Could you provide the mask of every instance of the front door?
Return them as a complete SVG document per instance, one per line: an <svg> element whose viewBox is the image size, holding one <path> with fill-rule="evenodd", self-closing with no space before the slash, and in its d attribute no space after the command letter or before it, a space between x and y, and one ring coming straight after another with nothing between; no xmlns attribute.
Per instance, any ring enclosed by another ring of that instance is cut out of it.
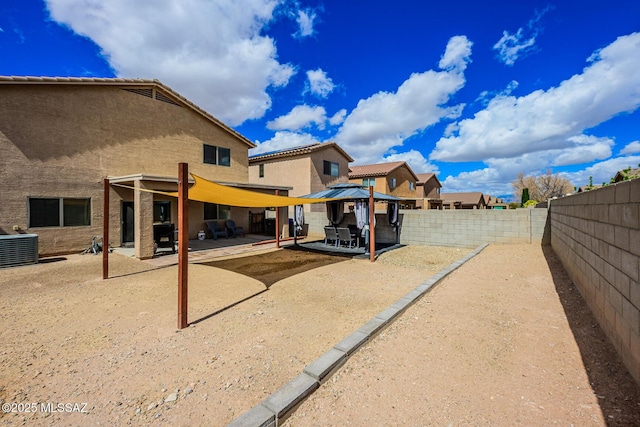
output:
<svg viewBox="0 0 640 427"><path fill-rule="evenodd" d="M126 201L122 203L122 211L121 215L122 221L122 246L132 246L134 242L134 202Z"/></svg>

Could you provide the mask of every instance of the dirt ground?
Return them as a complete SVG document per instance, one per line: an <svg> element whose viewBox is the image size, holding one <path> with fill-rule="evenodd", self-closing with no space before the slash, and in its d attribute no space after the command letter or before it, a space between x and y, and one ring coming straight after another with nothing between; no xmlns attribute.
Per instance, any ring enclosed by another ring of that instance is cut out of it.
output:
<svg viewBox="0 0 640 427"><path fill-rule="evenodd" d="M410 246L385 253L373 264L366 260L319 256L284 250L189 265L189 328L177 331L177 267L154 268L147 263L112 254L109 280L101 280L101 257L73 255L39 265L0 270L0 400L23 412L0 413L0 421L6 425L226 425L300 373L305 366L434 273L467 253L465 249ZM286 421L291 426L320 425L640 425L640 391L599 329L553 253L532 245L491 246L451 275L357 353Z"/></svg>

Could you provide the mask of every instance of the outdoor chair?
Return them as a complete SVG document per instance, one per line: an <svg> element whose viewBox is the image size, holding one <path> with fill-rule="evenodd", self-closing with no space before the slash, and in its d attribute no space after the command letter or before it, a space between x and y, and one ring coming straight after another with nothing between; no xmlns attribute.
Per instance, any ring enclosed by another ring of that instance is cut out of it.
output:
<svg viewBox="0 0 640 427"><path fill-rule="evenodd" d="M215 241L219 237L223 237L228 238L228 236L227 231L225 227L221 227L217 221L205 221L206 226L209 232L212 236Z"/></svg>
<svg viewBox="0 0 640 427"><path fill-rule="evenodd" d="M232 220L227 220L226 222L226 226L230 233L234 238L239 235L245 236L244 228L242 227L236 226L235 222Z"/></svg>
<svg viewBox="0 0 640 427"><path fill-rule="evenodd" d="M326 226L324 227L325 235L325 242L324 240L325 247L328 243L328 241L333 241L333 244L337 246L338 242L338 237L337 232L335 228L331 226Z"/></svg>
<svg viewBox="0 0 640 427"><path fill-rule="evenodd" d="M341 242L345 244L345 246L348 241L349 249L351 249L354 242L355 242L356 236L354 233L353 235L349 229L350 228L343 227L345 228L336 228L338 240L336 246L340 246Z"/></svg>

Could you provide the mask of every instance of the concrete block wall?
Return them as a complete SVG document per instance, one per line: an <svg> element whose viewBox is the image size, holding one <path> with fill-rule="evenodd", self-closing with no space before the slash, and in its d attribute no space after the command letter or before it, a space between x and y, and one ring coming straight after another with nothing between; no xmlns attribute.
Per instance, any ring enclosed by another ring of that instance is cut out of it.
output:
<svg viewBox="0 0 640 427"><path fill-rule="evenodd" d="M400 216L401 222L399 243L406 244L453 246L477 246L484 243L548 243L547 209L518 209L516 210L401 210ZM383 242L395 242L396 234L386 222L386 213L377 213L376 240ZM325 213L313 213L314 215L305 214L305 220L309 225L309 235L324 236L323 226L328 225ZM353 214L346 214L343 223L356 223Z"/></svg>
<svg viewBox="0 0 640 427"><path fill-rule="evenodd" d="M637 179L550 201L551 245L569 275L581 293L594 315L620 355L632 375L640 383L640 180Z"/></svg>
<svg viewBox="0 0 640 427"><path fill-rule="evenodd" d="M402 225L400 233L400 243L405 244L439 245L450 246L475 246L485 243L541 243L543 240L547 215L547 209L518 209L516 210L408 210L402 211Z"/></svg>

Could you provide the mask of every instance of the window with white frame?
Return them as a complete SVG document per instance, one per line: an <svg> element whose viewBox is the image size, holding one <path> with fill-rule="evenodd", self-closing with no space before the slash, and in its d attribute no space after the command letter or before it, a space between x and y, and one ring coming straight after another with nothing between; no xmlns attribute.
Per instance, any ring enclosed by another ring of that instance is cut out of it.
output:
<svg viewBox="0 0 640 427"><path fill-rule="evenodd" d="M363 186L366 187L375 187L375 178L363 178L362 183Z"/></svg>
<svg viewBox="0 0 640 427"><path fill-rule="evenodd" d="M415 182L411 181L409 183L409 189L410 191L414 191L415 189Z"/></svg>
<svg viewBox="0 0 640 427"><path fill-rule="evenodd" d="M389 185L390 189L395 189L397 185L397 181L396 178L389 178Z"/></svg>

